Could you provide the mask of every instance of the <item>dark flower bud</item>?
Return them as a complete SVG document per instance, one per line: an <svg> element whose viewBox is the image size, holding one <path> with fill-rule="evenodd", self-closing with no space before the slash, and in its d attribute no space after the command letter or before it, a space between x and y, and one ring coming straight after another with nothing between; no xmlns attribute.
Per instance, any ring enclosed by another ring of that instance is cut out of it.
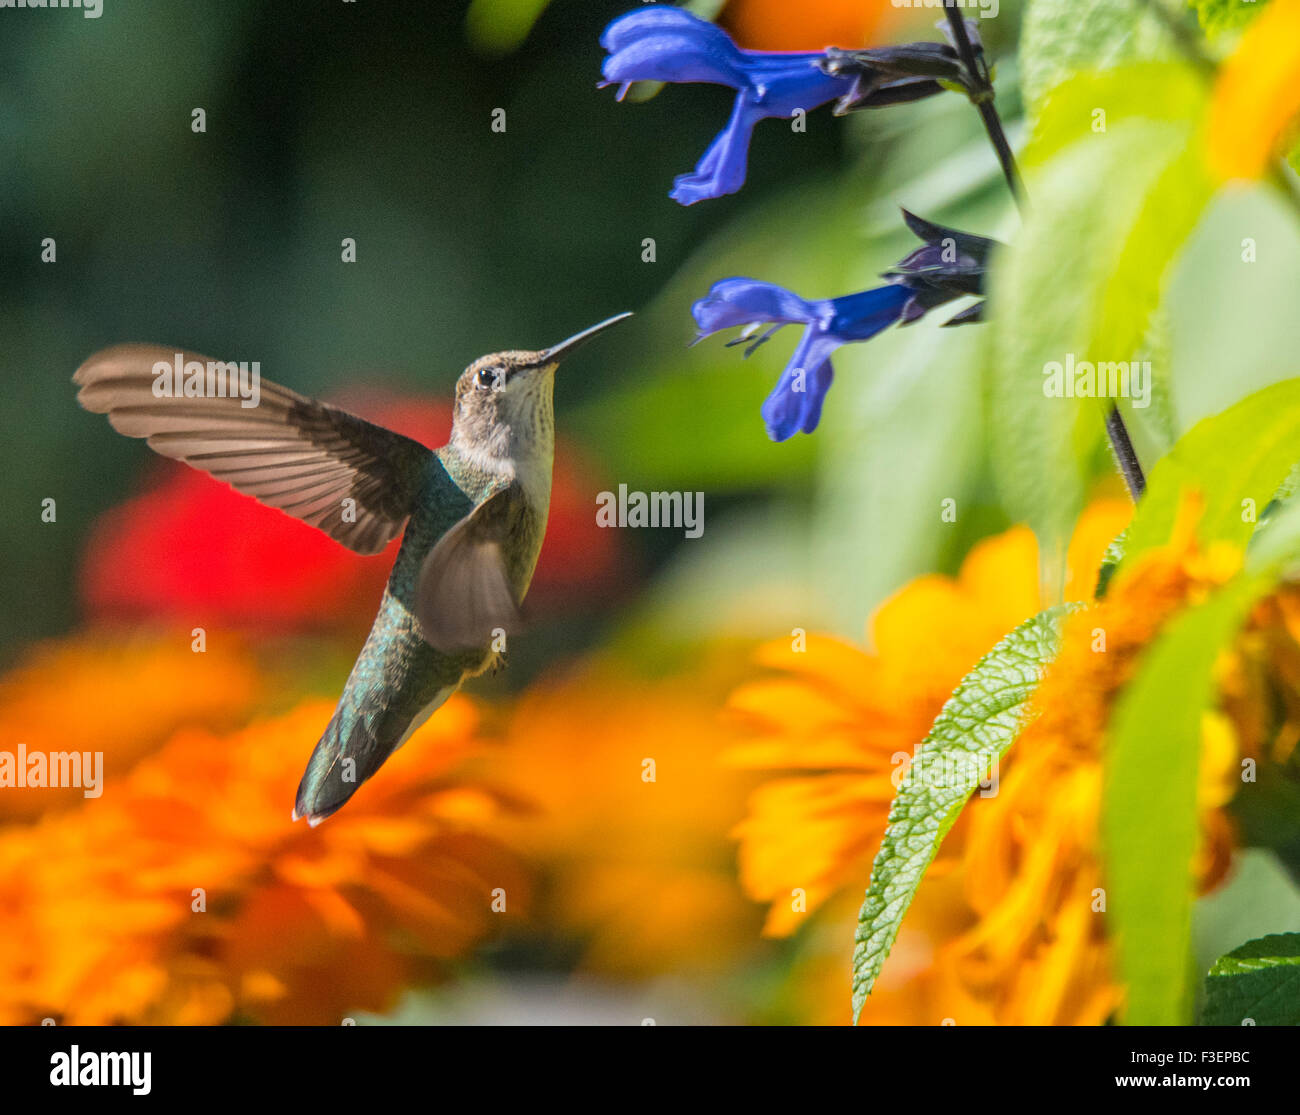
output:
<svg viewBox="0 0 1300 1115"><path fill-rule="evenodd" d="M904 219L908 227L925 243L881 276L896 282L912 291L912 296L900 314L900 324L907 324L918 319L931 309L963 296L983 294L985 275L991 250L998 245L996 241L935 224L903 210ZM984 302L980 302L951 318L945 325L965 324L981 321Z"/></svg>
<svg viewBox="0 0 1300 1115"><path fill-rule="evenodd" d="M828 75L853 79L850 88L836 103L834 111L836 115L924 98L952 88L971 94L980 88L979 76L968 73L955 46L950 42L920 41L901 45L857 50L828 48L819 66ZM978 64L983 65L982 46L975 23L967 20L966 26ZM940 24L945 34L949 35L947 24Z"/></svg>

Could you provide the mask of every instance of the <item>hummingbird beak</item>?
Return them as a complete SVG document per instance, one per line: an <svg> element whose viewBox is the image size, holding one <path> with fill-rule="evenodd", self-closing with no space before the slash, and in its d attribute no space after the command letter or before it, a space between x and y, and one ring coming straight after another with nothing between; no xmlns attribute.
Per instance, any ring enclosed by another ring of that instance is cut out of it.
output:
<svg viewBox="0 0 1300 1115"><path fill-rule="evenodd" d="M588 340L616 324L633 316L631 312L623 312L592 326L541 352L534 366L541 367L553 364L563 357L567 356Z"/></svg>

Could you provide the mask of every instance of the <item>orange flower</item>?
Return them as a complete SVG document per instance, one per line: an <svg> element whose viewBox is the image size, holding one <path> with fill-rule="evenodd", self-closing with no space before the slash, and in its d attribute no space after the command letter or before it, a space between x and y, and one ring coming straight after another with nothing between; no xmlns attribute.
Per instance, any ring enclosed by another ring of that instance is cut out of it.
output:
<svg viewBox="0 0 1300 1115"><path fill-rule="evenodd" d="M648 679L606 659L534 684L512 710L504 747L494 754L489 772L534 808L529 815L508 822L503 832L543 872L545 900L537 906L538 921L584 940L583 966L615 977L728 969L755 937L754 911L736 886L727 829L740 808L750 780L718 765L719 750L730 740L719 736L716 707L733 679L706 662L684 676Z"/></svg>
<svg viewBox="0 0 1300 1115"><path fill-rule="evenodd" d="M865 1006L861 1021L978 1024L1101 1024L1117 1009L1122 993L1111 975L1097 843L1105 732L1118 694L1135 672L1140 655L1174 614L1200 601L1240 569L1241 551L1223 544L1202 552L1195 540L1196 505L1186 507L1168 544L1123 566L1103 600L1070 615L1063 625L1061 650L1034 696L1033 713L1003 765L995 794L972 799L921 886L877 987ZM788 898L794 888L806 889L809 908L829 902L841 946L816 950L823 961L839 952L838 991L829 965L822 963L835 1017L846 1017L853 900L844 897L848 886L862 887L883 831L891 792L890 759L922 739L949 688L1000 635L1036 609L1037 567L1032 537L1015 529L972 550L956 582L924 577L887 603L874 621L875 655L834 643L817 655L765 652L764 661L795 676L745 686L733 702L765 735L733 755L739 761L772 768L801 766L812 772L761 787L741 827L743 877L751 895L773 902L767 931L788 934L803 918ZM1243 738L1228 715L1206 716L1200 793L1202 843L1198 868L1203 891L1224 877L1232 845L1232 829L1223 808L1231 797ZM1124 525L1125 505L1106 501L1085 512L1070 549L1070 599L1087 599L1106 542ZM930 649L937 630L965 665Z"/></svg>
<svg viewBox="0 0 1300 1115"><path fill-rule="evenodd" d="M168 634L123 634L98 632L42 644L27 652L20 665L0 679L0 739L9 750L25 744L28 753L103 752L105 767L102 775L109 785L120 780L138 758L154 749L180 725L197 722L230 727L244 721L263 690L258 669L242 640L232 637L214 638L205 653L191 653L189 631L175 631ZM0 820L32 818L46 810L86 800L78 788L25 788L0 792Z"/></svg>
<svg viewBox="0 0 1300 1115"><path fill-rule="evenodd" d="M907 914L891 954L859 1018L862 1025L931 1026L960 1020L963 1025L992 1023L986 1008L967 990L942 947L974 923L973 915L963 898L961 874L933 865ZM776 1001L785 1005L786 1014L771 1021L796 1024L847 1025L853 1020L848 980L852 969L853 930L866 878L856 888L843 890L829 898L817 918L808 919L798 938L798 950Z"/></svg>
<svg viewBox="0 0 1300 1115"><path fill-rule="evenodd" d="M872 621L873 654L825 635L767 644L759 650L759 664L785 674L740 687L729 705L749 726L755 739L730 751L729 760L737 765L772 771L802 771L764 784L751 798L749 815L739 826L741 879L750 896L771 903L765 933L784 937L836 890L866 883L904 760L923 739L956 684L1004 634L1040 609L1037 545L1029 529L1016 528L973 547L957 578L926 576L912 582L882 606ZM1104 549L1125 524L1130 506L1117 500L1097 503L1083 516L1068 554L1067 599L1089 598Z"/></svg>
<svg viewBox="0 0 1300 1115"><path fill-rule="evenodd" d="M1210 108L1207 133L1209 161L1221 180L1263 178L1270 164L1295 137L1296 120L1300 115L1300 0L1273 0L1243 34L1239 44L1220 71Z"/></svg>
<svg viewBox="0 0 1300 1115"><path fill-rule="evenodd" d="M950 953L967 986L992 1007L995 1019L1010 1024L1103 1023L1119 1003L1120 991L1110 978L1097 834L1103 775L1103 749L1110 713L1123 686L1133 677L1140 655L1174 614L1197 603L1240 569L1241 551L1222 544L1202 553L1194 540L1195 514L1183 513L1170 543L1123 567L1103 600L1070 616L1064 623L1060 650L1033 699L1034 716L1010 752L996 796L969 806L962 861L968 903L979 923L951 944ZM1211 889L1226 873L1231 849L1231 828L1221 808L1231 795L1238 751L1237 738L1223 717L1207 717L1201 777L1202 843L1199 870L1202 890Z"/></svg>
<svg viewBox="0 0 1300 1115"><path fill-rule="evenodd" d="M821 50L829 45L849 48L864 47L879 41L911 13L892 5L886 0L806 0L796 5L786 0L729 0L718 21L730 31L738 44L745 48L776 51Z"/></svg>
<svg viewBox="0 0 1300 1115"><path fill-rule="evenodd" d="M528 897L514 858L485 834L503 811L503 799L478 785L462 783L456 773L476 750L477 716L465 698L454 698L425 725L345 811L317 830L290 823L289 805L305 754L332 711L329 700L311 700L227 736L199 727L180 727L162 747L127 771L111 765L102 796L0 832L0 935L8 942L0 960L0 1022L29 1023L48 1016L70 1023L212 1023L235 1019L285 1023L338 1023L347 1010L387 1008L399 990L436 972L431 962L457 954L494 925L493 902L517 913ZM161 693L185 676L156 662L152 681ZM83 707L79 714L93 726L98 709Z"/></svg>
<svg viewBox="0 0 1300 1115"><path fill-rule="evenodd" d="M1240 641L1242 652L1229 661L1222 680L1225 704L1242 742L1242 751L1251 755L1259 754L1280 767L1293 761L1300 738L1300 586L1286 583L1257 607L1254 622ZM1280 708L1280 725L1271 733L1264 711L1276 703Z"/></svg>

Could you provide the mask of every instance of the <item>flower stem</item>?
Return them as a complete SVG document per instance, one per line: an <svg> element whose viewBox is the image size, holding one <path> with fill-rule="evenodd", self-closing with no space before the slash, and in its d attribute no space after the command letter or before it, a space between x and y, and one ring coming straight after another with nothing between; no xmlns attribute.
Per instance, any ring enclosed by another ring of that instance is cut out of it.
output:
<svg viewBox="0 0 1300 1115"><path fill-rule="evenodd" d="M1145 477L1125 424L1117 406L1112 403L1106 416L1106 427L1119 469L1134 501L1138 501L1145 489Z"/></svg>
<svg viewBox="0 0 1300 1115"><path fill-rule="evenodd" d="M956 48L974 86L968 96L979 112L988 136L997 156L1012 196L1020 205L1023 197L1023 188L1014 157L995 106L992 80L982 54L977 56L970 41L961 10L950 4L945 4L945 14L948 20Z"/></svg>
<svg viewBox="0 0 1300 1115"><path fill-rule="evenodd" d="M977 56L972 46L961 10L949 0L943 5L954 43L972 84L968 96L979 112L987 134L998 158L1013 199L1023 208L1024 192L1018 169L996 109L992 80L982 55ZM1123 418L1117 406L1112 403L1106 415L1106 429L1120 471L1135 503L1145 490L1145 476Z"/></svg>

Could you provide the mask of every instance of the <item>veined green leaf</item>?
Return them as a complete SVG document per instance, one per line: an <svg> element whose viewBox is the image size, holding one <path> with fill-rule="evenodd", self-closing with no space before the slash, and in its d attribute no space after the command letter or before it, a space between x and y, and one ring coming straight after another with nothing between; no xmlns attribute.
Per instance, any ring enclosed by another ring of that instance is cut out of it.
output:
<svg viewBox="0 0 1300 1115"><path fill-rule="evenodd" d="M1109 588L1110 583L1124 556L1127 533L1127 527L1110 542L1104 554L1098 573L1094 594L1096 599L1104 598Z"/></svg>
<svg viewBox="0 0 1300 1115"><path fill-rule="evenodd" d="M1203 604L1174 619L1147 651L1137 676L1127 687L1114 712L1110 728L1101 819L1102 852L1111 936L1115 942L1119 975L1127 989L1124 1022L1134 1025L1175 1025L1189 1022L1191 921L1193 898L1193 862L1198 835L1197 791L1203 715L1214 698L1213 668L1221 648L1236 634L1252 604L1274 583L1270 575L1240 575Z"/></svg>
<svg viewBox="0 0 1300 1115"><path fill-rule="evenodd" d="M1156 17L1135 0L1030 0L1023 19L1020 42L1021 80L1024 102L1032 114L1046 93L1074 73L1086 70L1102 70L1134 60L1172 55L1169 36Z"/></svg>
<svg viewBox="0 0 1300 1115"><path fill-rule="evenodd" d="M1201 1025L1239 1026L1244 1025L1300 1025L1300 933L1270 935L1247 942L1223 956L1215 963L1206 980L1206 1000L1201 1019Z"/></svg>
<svg viewBox="0 0 1300 1115"><path fill-rule="evenodd" d="M874 862L869 889L859 915L853 966L853 1008L856 1019L898 934L899 928L924 874L972 791L1014 740L1022 725L1026 703L1038 684L1044 664L1056 654L1060 623L1069 606L1047 610L1021 624L984 656L958 686L938 716L892 803L882 846Z"/></svg>
<svg viewBox="0 0 1300 1115"><path fill-rule="evenodd" d="M1210 37L1229 31L1239 30L1248 24L1258 12L1266 6L1265 0L1191 0L1191 5L1196 11L1201 26Z"/></svg>
<svg viewBox="0 0 1300 1115"><path fill-rule="evenodd" d="M1202 542L1225 540L1245 545L1255 528L1257 518L1300 457L1300 379L1288 379L1255 392L1225 411L1197 423L1149 472L1147 490L1127 534L1125 561L1168 541L1184 491L1197 489L1207 502L1199 527Z"/></svg>

